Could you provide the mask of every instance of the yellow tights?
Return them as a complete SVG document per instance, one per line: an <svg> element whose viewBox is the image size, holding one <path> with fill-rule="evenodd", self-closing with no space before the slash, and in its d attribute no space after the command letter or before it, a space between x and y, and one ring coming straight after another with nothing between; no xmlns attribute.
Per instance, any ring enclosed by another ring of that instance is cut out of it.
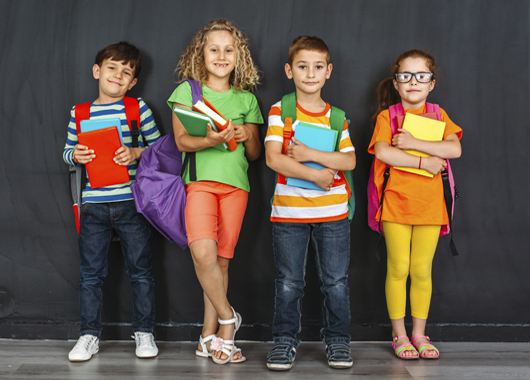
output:
<svg viewBox="0 0 530 380"><path fill-rule="evenodd" d="M440 231L440 226L434 225L406 225L389 222L383 222L387 251L387 274L385 287L387 304L390 319L400 319L405 317L406 299L406 289L407 279L410 273L411 280L410 295L411 313L413 317L427 320L430 304L432 289L431 269Z"/></svg>

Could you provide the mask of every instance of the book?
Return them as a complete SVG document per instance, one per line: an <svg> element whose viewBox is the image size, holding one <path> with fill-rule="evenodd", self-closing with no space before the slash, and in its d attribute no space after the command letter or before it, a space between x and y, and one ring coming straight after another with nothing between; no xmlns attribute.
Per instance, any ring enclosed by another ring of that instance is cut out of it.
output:
<svg viewBox="0 0 530 380"><path fill-rule="evenodd" d="M402 120L402 128L410 132L415 138L427 141L442 141L446 123L436 119L436 114L420 114L418 115L407 113ZM435 176L423 169L403 167L393 167L396 169L413 173L431 178ZM405 150L407 153L422 157L429 157L430 155L425 153L413 150ZM400 121L396 115L396 120L399 126Z"/></svg>
<svg viewBox="0 0 530 380"><path fill-rule="evenodd" d="M216 125L212 120L211 117L202 113L176 106L172 109L189 134L193 136L205 137L207 133L207 125L210 124L215 132L220 132ZM227 144L219 144L213 147L225 151L229 148Z"/></svg>
<svg viewBox="0 0 530 380"><path fill-rule="evenodd" d="M107 128L115 126L117 129L119 135L121 146L123 145L123 139L121 125L121 120L118 118L107 118L103 119L91 119L81 120L80 125L80 132L87 132Z"/></svg>
<svg viewBox="0 0 530 380"><path fill-rule="evenodd" d="M213 106L202 96L203 101L198 101L193 105L193 109L196 111L209 116L213 121L219 130L220 131L225 130L228 126L228 122ZM227 144L230 151L233 151L237 149L237 144L234 137Z"/></svg>
<svg viewBox="0 0 530 380"><path fill-rule="evenodd" d="M327 152L334 152L337 136L337 131L330 129L306 123L300 122L295 126L294 137L299 141L310 148ZM297 178L287 177L287 185L316 190L324 191L313 182ZM324 168L324 166L315 162L303 162L302 164L313 168L320 169Z"/></svg>
<svg viewBox="0 0 530 380"><path fill-rule="evenodd" d="M129 182L130 179L127 167L118 165L114 161L115 153L121 146L117 126L87 132L83 132L78 135L79 143L86 146L90 149L94 150L96 157L90 162L85 165L90 183L91 188L95 189L101 187Z"/></svg>

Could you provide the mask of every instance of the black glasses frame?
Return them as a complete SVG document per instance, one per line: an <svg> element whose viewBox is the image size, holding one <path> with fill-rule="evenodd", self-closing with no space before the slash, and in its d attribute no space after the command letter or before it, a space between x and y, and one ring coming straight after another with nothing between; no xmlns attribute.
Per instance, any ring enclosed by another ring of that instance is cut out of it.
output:
<svg viewBox="0 0 530 380"><path fill-rule="evenodd" d="M428 83L432 81L433 79L433 73L423 72L418 72L414 73L408 72L399 72L395 74L395 78L398 83L409 83L412 79L413 75L414 76L417 82L420 83ZM398 79L398 75L400 74L410 74L411 76L409 80L407 81L401 81ZM429 79L427 82L421 81L418 78L417 74L429 74Z"/></svg>

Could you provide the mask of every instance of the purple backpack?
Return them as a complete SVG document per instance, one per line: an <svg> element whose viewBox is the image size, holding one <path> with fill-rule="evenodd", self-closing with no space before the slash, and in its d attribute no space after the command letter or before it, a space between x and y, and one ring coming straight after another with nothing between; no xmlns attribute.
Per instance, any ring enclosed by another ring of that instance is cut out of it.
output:
<svg viewBox="0 0 530 380"><path fill-rule="evenodd" d="M186 166L188 159L191 155L187 154L183 166L182 159L182 154L176 146L174 134L170 133L162 137L144 151L140 160L136 174L136 181L131 184L132 191L137 211L145 216L148 221L169 241L177 244L184 251L188 246L187 241L184 212L186 200L185 186L181 177L183 170ZM200 85L195 81L187 80L191 86L193 103L201 99L202 91Z"/></svg>
<svg viewBox="0 0 530 380"><path fill-rule="evenodd" d="M381 210L381 214L379 220L376 219L377 212L383 205L384 194L388 180L390 167L387 164L384 174L384 179L382 189L381 199L380 200L374 178L375 157L371 167L367 190L368 196L368 224L372 230L379 232L380 236L377 244L376 251L379 244L384 233L381 220L383 209ZM454 200L458 197L451 168L448 160L446 160L448 166L442 172L442 178L444 193L444 197L449 218L449 224L441 226L440 235L441 236L451 233L450 247L451 251L454 256L459 255L453 240L453 233L451 227L454 210ZM403 105L399 103L390 107L389 108L390 125L393 137L396 133L398 128L396 120L396 116L404 115ZM437 119L441 121L440 107L436 104L426 103L426 113L436 113Z"/></svg>

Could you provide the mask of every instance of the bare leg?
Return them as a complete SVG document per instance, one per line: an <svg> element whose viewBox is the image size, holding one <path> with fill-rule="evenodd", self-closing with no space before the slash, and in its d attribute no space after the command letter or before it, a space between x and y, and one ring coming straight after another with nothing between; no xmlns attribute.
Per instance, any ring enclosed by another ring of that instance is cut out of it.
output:
<svg viewBox="0 0 530 380"><path fill-rule="evenodd" d="M421 335L425 335L426 319L421 319L413 317L412 320L413 320L413 324L412 337L420 336ZM422 344L429 343L428 339L422 338L418 338L415 342L417 346L421 345ZM433 350L426 350L424 356L436 356L437 352Z"/></svg>
<svg viewBox="0 0 530 380"><path fill-rule="evenodd" d="M204 323L202 333L202 337L206 337L213 334L216 334L219 325L218 322L218 315L213 305L204 292L204 303L205 307L204 318ZM228 287L228 269L230 261L231 260L223 257L217 256L218 263L223 275L224 285L225 295ZM241 353L234 353L234 359L238 359L242 356ZM208 350L211 342L206 343ZM200 350L200 343L199 348Z"/></svg>
<svg viewBox="0 0 530 380"><path fill-rule="evenodd" d="M195 241L190 244L190 251L191 251L197 277L201 285L205 295L205 300L207 299L215 312L222 320L233 319L233 313L226 296L227 280L225 285L224 275L218 261L217 250L217 245L214 239L201 239ZM227 325L221 325L217 335L226 340L232 339L235 326L232 324ZM211 323L211 311L206 317L206 310L206 301L205 304L205 326L208 322L208 329L210 329ZM228 356L220 351L216 351L211 353L218 358L224 359ZM228 265L225 266L227 271Z"/></svg>
<svg viewBox="0 0 530 380"><path fill-rule="evenodd" d="M403 335L408 336L406 331L404 322L404 318L399 319L391 319L392 329L392 338ZM404 350L403 356L417 357L419 355L415 351L409 350ZM395 346L398 347L402 345L410 342L408 338L402 338L397 341Z"/></svg>

